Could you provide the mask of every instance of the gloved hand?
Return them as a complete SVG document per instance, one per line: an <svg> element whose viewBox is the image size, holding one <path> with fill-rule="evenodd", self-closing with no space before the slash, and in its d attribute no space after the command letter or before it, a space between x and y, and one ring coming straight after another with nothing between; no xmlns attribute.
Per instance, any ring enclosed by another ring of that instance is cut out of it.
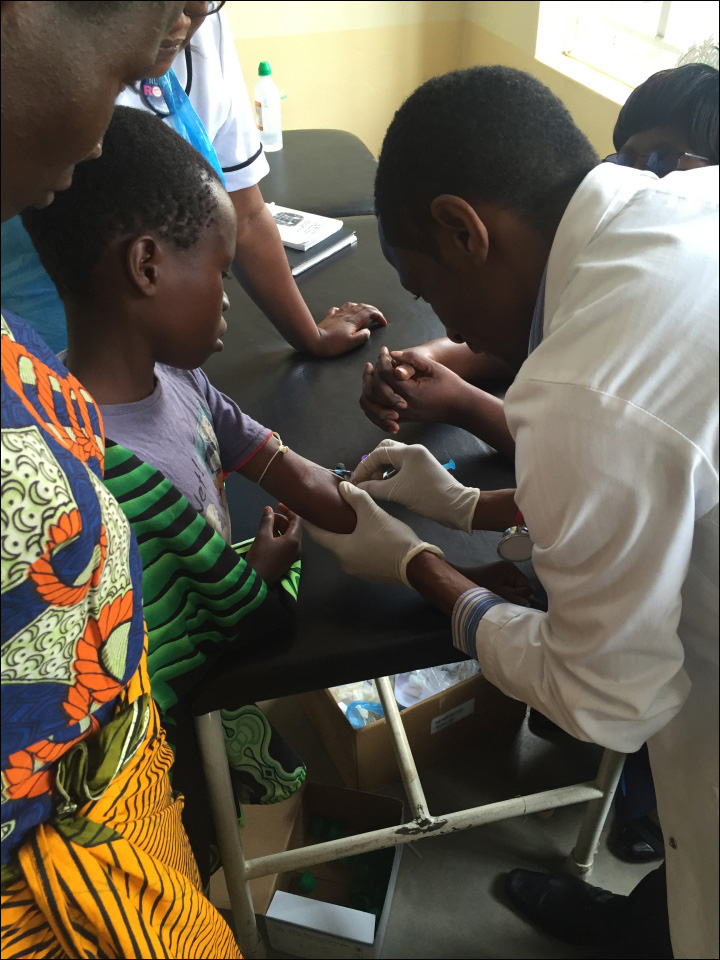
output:
<svg viewBox="0 0 720 960"><path fill-rule="evenodd" d="M452 528L472 533L472 521L481 491L477 488L467 487L455 480L450 474L422 444L407 445L386 438L358 465L351 478L352 482L378 500L389 500L403 505L417 514ZM395 475L383 480L382 475L390 466L398 471Z"/></svg>
<svg viewBox="0 0 720 960"><path fill-rule="evenodd" d="M400 583L410 586L406 573L407 564L420 552L427 550L442 558L443 554L439 548L420 540L410 527L389 515L378 506L367 493L345 481L338 484L341 497L356 511L357 521L355 529L351 534L335 534L303 521L303 525L315 542L333 552L346 572L357 577L373 582Z"/></svg>

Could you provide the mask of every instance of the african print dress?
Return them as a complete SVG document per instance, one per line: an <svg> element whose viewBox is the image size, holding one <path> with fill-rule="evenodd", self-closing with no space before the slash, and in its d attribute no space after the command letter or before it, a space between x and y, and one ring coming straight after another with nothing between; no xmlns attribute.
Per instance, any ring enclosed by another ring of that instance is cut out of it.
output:
<svg viewBox="0 0 720 960"><path fill-rule="evenodd" d="M141 570L135 541L125 516L102 481L104 445L99 415L91 398L24 322L7 313L2 321L2 957L239 957L230 929L201 893L198 872L181 821L182 801L173 795L167 775L172 759L150 690L140 590Z"/></svg>

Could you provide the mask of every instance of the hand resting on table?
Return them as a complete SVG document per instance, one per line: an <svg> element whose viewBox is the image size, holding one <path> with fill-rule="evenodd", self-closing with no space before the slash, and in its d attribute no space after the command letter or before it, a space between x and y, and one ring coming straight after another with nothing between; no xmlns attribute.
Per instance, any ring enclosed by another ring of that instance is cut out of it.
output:
<svg viewBox="0 0 720 960"><path fill-rule="evenodd" d="M421 421L442 422L465 429L509 458L514 459L514 441L505 422L503 401L469 382L447 366L418 349L391 352L383 346L376 365L369 363L365 366L360 404L367 417L376 425L390 434L397 434L403 422ZM506 370L505 366L482 354L474 358L481 367Z"/></svg>
<svg viewBox="0 0 720 960"><path fill-rule="evenodd" d="M332 307L317 326L319 341L312 352L318 356L331 357L338 356L356 348L368 341L371 336L371 331L367 326L373 322L383 327L388 323L381 311L369 304L352 302L347 302L340 307Z"/></svg>

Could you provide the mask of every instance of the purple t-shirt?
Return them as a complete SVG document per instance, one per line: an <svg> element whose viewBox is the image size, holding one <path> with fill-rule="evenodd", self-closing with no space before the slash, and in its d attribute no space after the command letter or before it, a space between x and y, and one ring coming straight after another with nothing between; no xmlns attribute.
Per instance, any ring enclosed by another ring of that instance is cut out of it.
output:
<svg viewBox="0 0 720 960"><path fill-rule="evenodd" d="M160 470L226 541L230 543L230 522L224 488L224 476L246 463L272 435L270 431L244 414L232 400L212 386L202 370L183 370L160 364L155 365L156 388L150 396L135 403L100 406L106 437L129 449L144 461Z"/></svg>

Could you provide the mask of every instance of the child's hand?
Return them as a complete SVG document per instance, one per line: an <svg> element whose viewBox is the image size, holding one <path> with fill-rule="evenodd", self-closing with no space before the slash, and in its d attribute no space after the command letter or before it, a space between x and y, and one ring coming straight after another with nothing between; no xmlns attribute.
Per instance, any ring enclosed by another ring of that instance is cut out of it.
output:
<svg viewBox="0 0 720 960"><path fill-rule="evenodd" d="M271 507L265 507L259 529L254 541L246 555L246 560L258 575L269 585L276 583L300 556L302 531L300 519L284 505L278 504L279 513L274 513Z"/></svg>
<svg viewBox="0 0 720 960"><path fill-rule="evenodd" d="M473 568L457 568L461 573L476 584L489 590L508 601L523 606L530 606L533 597L532 586L527 577L512 563L508 561L500 561Z"/></svg>

